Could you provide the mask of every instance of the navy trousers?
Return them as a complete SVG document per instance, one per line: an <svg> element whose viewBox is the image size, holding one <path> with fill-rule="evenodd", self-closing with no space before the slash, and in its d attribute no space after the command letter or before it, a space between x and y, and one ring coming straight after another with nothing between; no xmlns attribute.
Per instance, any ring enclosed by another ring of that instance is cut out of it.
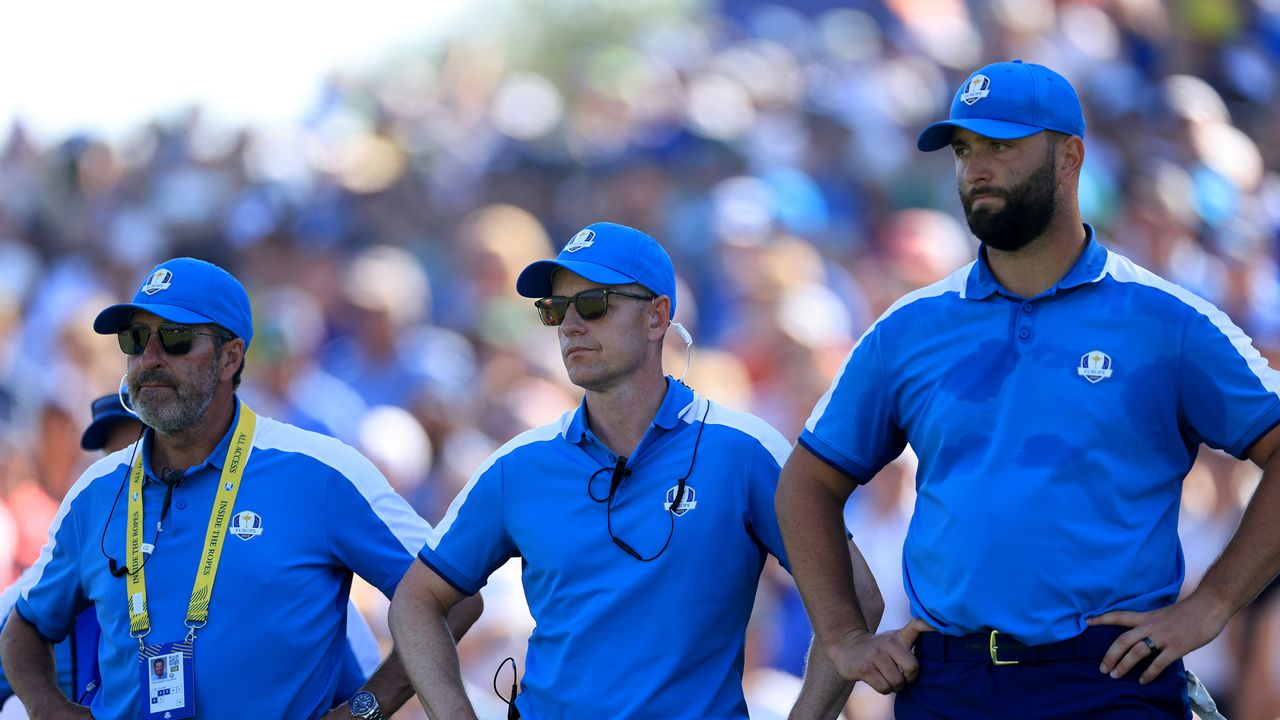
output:
<svg viewBox="0 0 1280 720"><path fill-rule="evenodd" d="M920 662L920 678L895 698L896 720L1188 720L1192 720L1181 659L1169 667L1153 682L1142 686L1137 680L1150 662L1141 662L1123 678L1115 679L1098 671L1107 647L1127 628L1093 627L1077 638L1047 646L1025 646L1004 635L997 636L997 658L1002 661L1016 660L1018 664L998 665L992 662L989 634L949 637L926 632L917 644L916 655Z"/></svg>

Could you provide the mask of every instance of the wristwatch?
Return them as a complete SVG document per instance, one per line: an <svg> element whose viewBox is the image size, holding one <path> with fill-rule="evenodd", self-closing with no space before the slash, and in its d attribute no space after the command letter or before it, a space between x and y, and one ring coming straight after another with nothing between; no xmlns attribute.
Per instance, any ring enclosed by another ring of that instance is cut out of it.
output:
<svg viewBox="0 0 1280 720"><path fill-rule="evenodd" d="M369 691L361 690L353 695L348 702L349 710L353 718L359 718L363 720L384 720L384 716L376 697Z"/></svg>

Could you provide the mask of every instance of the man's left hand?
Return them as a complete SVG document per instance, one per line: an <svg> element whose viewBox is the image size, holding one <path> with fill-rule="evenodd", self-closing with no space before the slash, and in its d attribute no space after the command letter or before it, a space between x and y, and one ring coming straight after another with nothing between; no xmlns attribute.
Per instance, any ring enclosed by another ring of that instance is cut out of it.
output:
<svg viewBox="0 0 1280 720"><path fill-rule="evenodd" d="M1210 642L1222 631L1230 614L1215 612L1210 603L1194 593L1172 605L1149 612L1113 611L1088 620L1089 626L1112 625L1131 628L1116 639L1103 658L1100 670L1114 678L1122 678L1140 662L1151 656L1155 656L1150 665L1139 678L1141 684L1151 683L1170 665L1190 652Z"/></svg>

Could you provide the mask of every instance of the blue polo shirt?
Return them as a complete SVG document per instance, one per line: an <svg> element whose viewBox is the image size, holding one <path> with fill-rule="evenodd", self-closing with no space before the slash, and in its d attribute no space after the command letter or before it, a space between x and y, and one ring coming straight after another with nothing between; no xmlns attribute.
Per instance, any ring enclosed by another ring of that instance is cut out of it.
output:
<svg viewBox="0 0 1280 720"><path fill-rule="evenodd" d="M348 592L354 571L390 597L430 529L367 459L340 441L259 416L252 451L234 507L235 517L225 542L212 595L207 626L195 638L195 698L198 717L316 718L331 707L347 643L345 633ZM92 465L69 491L51 527L49 541L31 572L33 579L16 603L17 612L51 643L65 638L80 610L93 605L102 631L98 657L104 685L90 706L95 719L139 718L138 642L130 638L125 579L110 575L107 554L124 564L126 499L122 495L137 443ZM166 487L150 467L150 432L142 442L146 479L143 489L145 540L156 545L145 566L152 630L145 640L150 644L183 640L186 633L184 619L223 462L235 423L204 463L189 469L175 492L158 542L154 533ZM246 511L257 515L258 523L240 521Z"/></svg>
<svg viewBox="0 0 1280 720"><path fill-rule="evenodd" d="M1021 299L1000 287L981 253L979 259L938 283L901 298L862 336L802 430L800 444L860 482L868 481L909 443L918 456L917 498L904 549L904 583L913 613L951 636L996 629L1029 643L1056 642L1084 631L1086 618L1116 609L1146 611L1175 601L1185 573L1177 526L1182 482L1202 442L1238 457L1280 420L1280 379L1237 327L1214 306L1101 246L1087 225L1088 242L1077 262L1058 284L1033 298Z"/></svg>
<svg viewBox="0 0 1280 720"><path fill-rule="evenodd" d="M790 450L788 441L764 421L703 399L672 379L656 417L625 465L631 474L617 489L611 513L588 495L588 480L595 498L605 498L617 459L588 429L586 403L552 424L520 434L493 454L462 489L418 557L464 594L475 594L493 571L513 556L523 558L523 586L536 627L530 639L518 708L525 720L584 720L640 718L747 719L742 682L745 631L766 553L787 564L773 506L778 474ZM690 466L683 513L676 517L663 509ZM669 547L652 562L642 562L624 552L610 539L609 521L614 534L645 558L659 552L671 531Z"/></svg>

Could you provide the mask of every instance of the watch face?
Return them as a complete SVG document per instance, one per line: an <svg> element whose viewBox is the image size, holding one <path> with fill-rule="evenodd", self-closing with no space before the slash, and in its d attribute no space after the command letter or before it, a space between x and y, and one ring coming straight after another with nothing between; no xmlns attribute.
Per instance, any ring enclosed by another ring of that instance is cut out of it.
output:
<svg viewBox="0 0 1280 720"><path fill-rule="evenodd" d="M375 696L371 693L367 691L360 691L353 696L349 702L349 705L351 713L358 716L373 710L377 707L377 702Z"/></svg>

